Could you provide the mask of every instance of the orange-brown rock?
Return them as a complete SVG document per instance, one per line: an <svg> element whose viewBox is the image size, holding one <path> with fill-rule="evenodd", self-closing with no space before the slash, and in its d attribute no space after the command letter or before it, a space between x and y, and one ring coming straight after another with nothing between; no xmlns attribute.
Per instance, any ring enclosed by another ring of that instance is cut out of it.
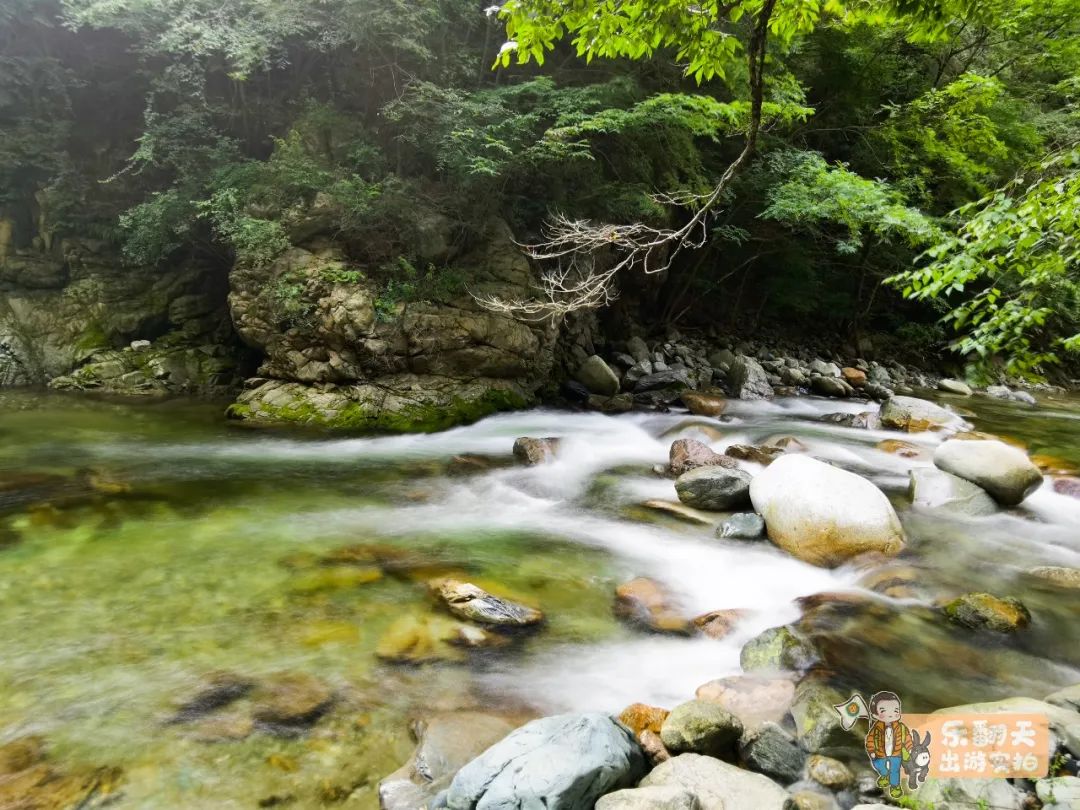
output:
<svg viewBox="0 0 1080 810"><path fill-rule="evenodd" d="M689 635L692 631L692 626L689 620L682 614L673 597L660 583L646 577L638 577L617 587L614 607L614 611L617 616L631 623L656 632Z"/></svg>
<svg viewBox="0 0 1080 810"><path fill-rule="evenodd" d="M685 391L681 395L681 400L692 414L703 416L717 416L723 413L728 401L722 396L700 392Z"/></svg>
<svg viewBox="0 0 1080 810"><path fill-rule="evenodd" d="M728 468L737 467L734 459L714 451L704 443L694 439L678 439L672 443L669 453L670 471L672 475L679 476L690 470L706 466L720 466Z"/></svg>
<svg viewBox="0 0 1080 810"><path fill-rule="evenodd" d="M888 439L880 442L875 446L879 450L906 458L913 459L927 456L929 454L917 445L906 441L895 439Z"/></svg>
<svg viewBox="0 0 1080 810"><path fill-rule="evenodd" d="M745 611L734 609L729 609L709 612L693 619L693 624L702 635L715 639L721 639L729 635L734 629L737 622L745 616Z"/></svg>
<svg viewBox="0 0 1080 810"><path fill-rule="evenodd" d="M666 709L641 703L634 703L623 710L618 719L622 723L633 731L636 736L646 729L658 735L664 721L670 712Z"/></svg>
<svg viewBox="0 0 1080 810"><path fill-rule="evenodd" d="M841 371L842 376L845 381L854 388L860 388L865 386L867 382L867 375L862 370L851 367L844 367Z"/></svg>

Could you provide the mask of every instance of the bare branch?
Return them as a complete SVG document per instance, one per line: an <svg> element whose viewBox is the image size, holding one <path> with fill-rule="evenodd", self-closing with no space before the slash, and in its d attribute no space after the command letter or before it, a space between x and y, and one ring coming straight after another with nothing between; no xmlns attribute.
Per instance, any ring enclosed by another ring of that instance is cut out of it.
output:
<svg viewBox="0 0 1080 810"><path fill-rule="evenodd" d="M618 298L614 280L623 270L635 270L648 274L660 273L669 269L682 250L702 248L708 240L708 223L732 181L753 154L762 122L763 76L769 21L777 0L766 0L755 21L747 51L751 97L750 120L743 148L739 155L726 169L712 190L706 194L679 192L653 194L652 199L659 204L692 209L694 215L680 228L657 228L640 222L623 225L601 224L555 215L546 222L540 242L522 246L525 253L544 267L536 290L540 297L527 300L508 300L492 296L473 296L485 308L527 320L559 320L574 311L606 306ZM610 265L601 268L598 258L610 258Z"/></svg>

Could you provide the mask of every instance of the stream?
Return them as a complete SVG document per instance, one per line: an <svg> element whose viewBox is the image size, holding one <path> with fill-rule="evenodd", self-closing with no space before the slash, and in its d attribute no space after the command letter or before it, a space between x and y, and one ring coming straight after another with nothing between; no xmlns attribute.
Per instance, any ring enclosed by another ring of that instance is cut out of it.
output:
<svg viewBox="0 0 1080 810"><path fill-rule="evenodd" d="M1045 484L1020 507L983 518L961 518L913 508L907 498L908 470L929 460L940 435L842 427L821 417L877 406L815 398L729 403L723 417L636 413L619 416L538 410L499 415L439 434L367 438L241 428L223 420L221 404L179 400L121 401L29 392L5 392L0 407L0 743L32 733L47 739L51 759L67 768L119 767L123 775L116 808L378 807L377 782L410 756L410 720L436 710L477 709L526 717L567 710L620 710L633 701L671 707L709 680L738 673L740 647L763 630L799 619L798 596L863 589L867 567L814 568L763 542L717 539L711 526L695 525L641 506L650 499L675 500L674 482L653 472L677 437L701 438L717 449L794 435L811 454L867 477L889 494L904 524L909 545L892 567L912 586L899 596L873 595L874 609L845 614L822 632L825 662L837 681L868 692L888 688L903 695L907 712L1019 695L1038 697L1080 680L1080 591L1051 587L1025 573L1037 565L1080 567L1080 501ZM376 655L394 622L439 614L424 582L447 572L545 611L544 628L493 651L436 650L426 664L397 664ZM205 720L176 722L178 708L214 672L256 679L307 672L334 691L334 705L304 733L274 733L231 714L238 729L213 742ZM1063 473L1080 467L1080 399L1059 397L1032 406L983 398L923 394L956 409L974 428L1018 441ZM621 623L611 612L614 587L639 575L668 585L689 616L725 608L745 611L733 633L721 640L651 635ZM933 605L971 590L1017 596L1034 616L1026 633L990 642L943 622ZM561 436L557 459L532 468L515 464L510 450L518 436ZM368 547L408 561L396 568L349 565L339 550ZM898 438L919 446L914 459L882 451L877 443Z"/></svg>

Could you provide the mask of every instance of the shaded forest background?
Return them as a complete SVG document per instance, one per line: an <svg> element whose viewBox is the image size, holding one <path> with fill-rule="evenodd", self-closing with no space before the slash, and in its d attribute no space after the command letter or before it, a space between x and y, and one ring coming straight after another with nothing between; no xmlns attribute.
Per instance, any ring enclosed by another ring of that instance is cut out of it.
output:
<svg viewBox="0 0 1080 810"><path fill-rule="evenodd" d="M492 68L508 36L498 14L468 0L7 0L0 8L0 219L11 223L0 243L53 252L70 233L111 243L131 264L167 267L195 258L219 267L266 264L286 249L313 209L330 218L350 260L342 279L379 279L385 305L468 286L468 279L417 259L438 224L450 219L465 243L494 215L506 218L520 242L538 238L552 212L599 221L678 225L690 212L656 202L655 194L706 193L742 148L748 108L744 75L697 83L672 52L635 60L584 60L560 41L541 63ZM769 53L763 130L755 159L731 187L702 249L684 252L660 279L627 279L612 315L655 326L714 327L740 334L763 331L788 336L834 334L853 343L874 333L878 351L916 359L953 348L1022 375L1044 373L1075 348L1080 327L1076 146L1080 141L1080 4L1063 0L948 6L929 32L905 24L827 17L810 33ZM972 253L956 235L978 242L996 238L1042 255L1043 265L997 256L995 273L949 274ZM1049 196L1034 213L1014 208L1034 189ZM1025 229L1002 232L1018 216Z"/></svg>

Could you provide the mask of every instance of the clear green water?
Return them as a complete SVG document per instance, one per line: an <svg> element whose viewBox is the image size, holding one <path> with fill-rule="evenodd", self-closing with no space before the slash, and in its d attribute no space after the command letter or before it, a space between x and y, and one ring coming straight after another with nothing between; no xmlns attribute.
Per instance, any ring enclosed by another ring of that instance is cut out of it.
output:
<svg viewBox="0 0 1080 810"><path fill-rule="evenodd" d="M873 477L901 503L904 472L871 447L883 434L821 426L815 417L837 405L819 401L753 406L735 402L730 421L688 420L683 416L515 414L436 436L365 440L241 429L224 422L220 403L114 402L28 392L0 395L0 742L33 732L47 738L53 760L70 769L107 765L123 768L119 808L328 807L375 808L377 781L402 763L412 749L409 721L430 711L475 708L528 712L590 707L616 710L634 698L669 703L690 697L696 684L737 671L739 645L761 629L795 619L794 596L850 587L860 572L815 570L772 550L714 540L710 530L648 515L632 506L649 497L673 497L671 482L649 474L675 436L695 435L702 423L725 434L719 446L784 433L797 435ZM900 510L911 541L907 558L932 596L982 589L1021 595L1038 618L1030 633L1015 642L972 643L934 618L927 606L898 603L830 630L829 655L840 677L865 688L897 688L923 709L1025 692L1037 697L1079 677L1078 597L1041 588L1024 578L1024 568L1043 564L1080 565L1080 529L1062 498L1040 494L1034 508L972 526ZM474 581L541 606L550 620L542 632L499 651L439 664L408 666L380 662L374 648L395 618L436 612L421 580L439 569L460 571ZM197 739L197 726L165 722L208 673L225 670L257 679L281 672L311 673L335 689L337 704L309 733L290 739L258 731L242 740L208 743ZM736 607L749 610L747 624L728 642L645 637L619 625L610 614L614 585L637 573L657 576L677 588L691 611ZM1017 437L1033 449L1080 466L1080 413L1074 400L1031 409L972 398L976 428ZM397 575L362 584L317 560L344 545L375 542L408 550L431 565L421 576ZM461 452L489 453L507 462L515 435L569 435L565 460L544 471L506 466L464 475L450 461Z"/></svg>

